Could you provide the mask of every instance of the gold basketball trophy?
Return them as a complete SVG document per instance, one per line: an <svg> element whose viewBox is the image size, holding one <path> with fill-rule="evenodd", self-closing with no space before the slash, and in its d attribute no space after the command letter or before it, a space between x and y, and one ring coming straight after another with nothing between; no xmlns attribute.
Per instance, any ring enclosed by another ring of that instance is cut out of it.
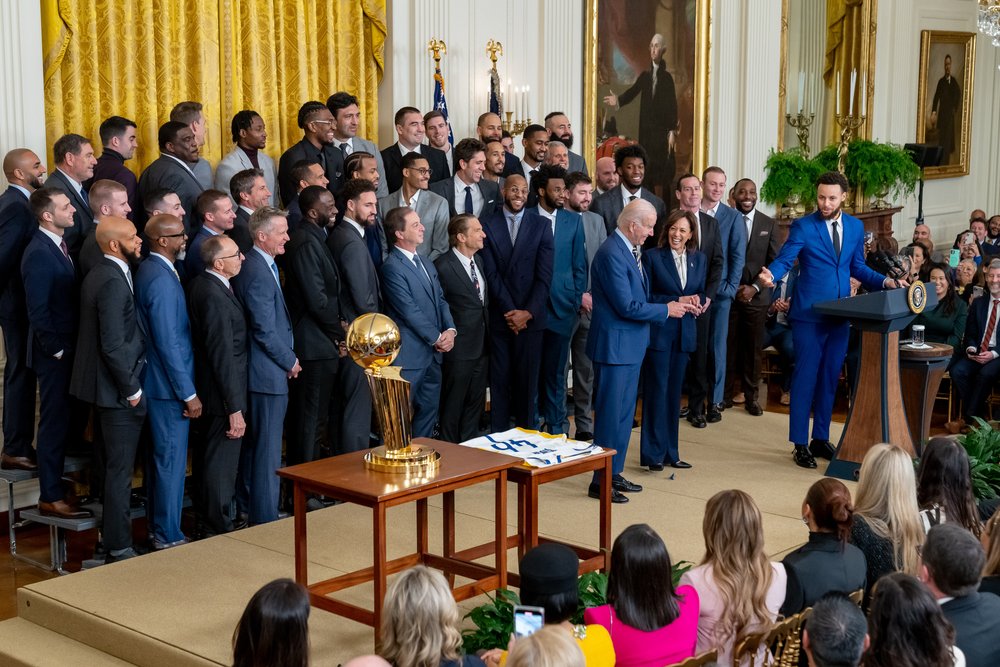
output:
<svg viewBox="0 0 1000 667"><path fill-rule="evenodd" d="M348 328L346 342L348 350L355 363L364 368L383 437L384 444L369 451L364 458L366 468L381 472L419 474L434 471L439 467L440 454L433 449L410 443L412 415L409 393L411 384L401 377L401 368L390 365L398 355L402 342L399 328L389 317L378 313L369 313L356 318Z"/></svg>

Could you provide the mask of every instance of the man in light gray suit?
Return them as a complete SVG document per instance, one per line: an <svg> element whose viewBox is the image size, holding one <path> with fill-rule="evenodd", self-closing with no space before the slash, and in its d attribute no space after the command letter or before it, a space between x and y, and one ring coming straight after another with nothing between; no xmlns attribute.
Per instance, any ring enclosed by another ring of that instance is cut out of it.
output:
<svg viewBox="0 0 1000 667"><path fill-rule="evenodd" d="M376 191L377 198L382 198L389 194L385 169L381 155L374 143L357 135L360 122L360 108L358 100L355 96L343 91L339 91L330 96L326 103L328 108L334 117L334 139L333 146L342 152L345 162L348 156L356 151L368 152L375 157L380 178ZM344 184L338 182L336 190Z"/></svg>
<svg viewBox="0 0 1000 667"><path fill-rule="evenodd" d="M385 197L379 199L379 209L384 220L388 211L401 206L408 207L416 211L425 229L422 240L417 247L417 253L432 261L449 250L448 224L450 219L447 201L439 195L428 190L430 171L427 159L419 153L412 152L403 157L402 166L403 184L400 189Z"/></svg>
<svg viewBox="0 0 1000 667"><path fill-rule="evenodd" d="M568 172L581 172L589 176L584 158L580 155L571 151L574 138L571 124L566 114L560 111L550 112L545 117L545 128L549 133L550 141L558 141L565 145L569 156Z"/></svg>
<svg viewBox="0 0 1000 667"><path fill-rule="evenodd" d="M266 145L267 135L263 119L257 112L250 110L242 110L235 115L231 125L233 141L237 146L220 161L216 168L215 179L215 189L229 191L231 178L238 172L250 169L259 169L262 173L268 189L272 194L269 204L274 207L279 207L276 166L272 158L263 152Z"/></svg>
<svg viewBox="0 0 1000 667"><path fill-rule="evenodd" d="M581 171L568 174L565 182L566 190L566 204L569 209L580 214L583 222L588 273L587 290L583 295L579 316L572 335L571 343L573 386L572 394L574 407L575 439L588 441L593 439L593 364L585 352L591 323L592 301L590 291L590 266L598 249L607 238L606 224L601 216L589 210L593 196L592 180Z"/></svg>

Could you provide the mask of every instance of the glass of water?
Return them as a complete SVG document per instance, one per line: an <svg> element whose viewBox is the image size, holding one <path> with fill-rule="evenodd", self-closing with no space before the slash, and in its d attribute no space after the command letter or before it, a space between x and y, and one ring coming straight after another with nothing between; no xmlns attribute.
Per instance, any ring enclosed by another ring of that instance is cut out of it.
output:
<svg viewBox="0 0 1000 667"><path fill-rule="evenodd" d="M912 337L911 344L915 347L923 347L925 343L925 325L912 325Z"/></svg>

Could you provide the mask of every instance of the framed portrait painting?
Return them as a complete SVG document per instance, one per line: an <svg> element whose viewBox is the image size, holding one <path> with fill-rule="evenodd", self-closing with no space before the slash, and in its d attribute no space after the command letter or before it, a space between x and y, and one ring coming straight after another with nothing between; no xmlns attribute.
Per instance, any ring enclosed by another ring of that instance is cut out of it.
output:
<svg viewBox="0 0 1000 667"><path fill-rule="evenodd" d="M969 174L969 159L976 33L923 30L921 36L916 142L941 146L942 158L939 166L924 168L925 179L946 178Z"/></svg>
<svg viewBox="0 0 1000 667"><path fill-rule="evenodd" d="M710 0L588 0L584 115L587 156L611 156L618 146L637 143L646 150L647 159L644 185L670 203L676 177L689 170L698 173L706 166L708 109L708 71Z"/></svg>

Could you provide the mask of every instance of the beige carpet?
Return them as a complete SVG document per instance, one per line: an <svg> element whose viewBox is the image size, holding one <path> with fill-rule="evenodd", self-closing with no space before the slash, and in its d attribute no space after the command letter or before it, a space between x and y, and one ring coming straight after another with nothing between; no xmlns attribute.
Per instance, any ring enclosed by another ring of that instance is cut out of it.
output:
<svg viewBox="0 0 1000 667"><path fill-rule="evenodd" d="M131 663L147 665L188 665L229 664L232 631L247 600L258 587L275 578L293 576L292 520L288 519L109 566L27 586L19 591L19 617ZM638 467L638 432L634 432L625 475L646 488L631 497L631 503L613 508L613 534L636 522L647 522L662 535L674 559L698 561L703 553L701 522L705 501L720 489L741 488L752 494L763 512L768 553L777 557L803 542L807 534L800 518L801 503L808 486L821 476L824 466L813 472L793 465L787 440L787 416L769 413L755 419L741 410L728 410L721 423L699 430L681 423L681 457L694 465L692 470L650 473ZM365 508L343 505L309 514L311 581L371 565L371 512ZM542 488L540 510L541 534L596 547L597 504L585 496L588 480L577 478L552 483ZM333 665L374 649L371 629L315 609L310 621L314 665ZM486 483L457 493L457 541L459 548L487 541L492 537L492 487ZM389 558L411 552L415 544L413 507L390 510ZM431 545L441 544L440 497L431 500ZM371 586L362 586L345 593L345 599L370 604ZM508 520L514 521L514 495L511 486ZM461 604L466 611L482 599ZM840 425L835 425L834 438L839 437Z"/></svg>

